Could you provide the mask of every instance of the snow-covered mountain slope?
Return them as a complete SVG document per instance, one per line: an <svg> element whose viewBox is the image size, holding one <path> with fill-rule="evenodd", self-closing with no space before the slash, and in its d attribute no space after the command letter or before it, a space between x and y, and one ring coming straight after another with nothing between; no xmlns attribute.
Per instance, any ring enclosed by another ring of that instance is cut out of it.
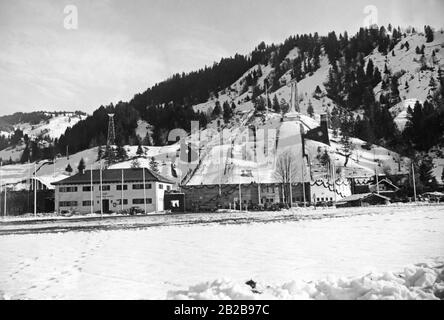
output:
<svg viewBox="0 0 444 320"><path fill-rule="evenodd" d="M221 90L207 101L193 106L194 110L211 113L217 100L222 106L225 101L236 106L233 118L226 124L221 117L210 122L206 128L192 134L185 139L185 143L193 143L200 158L190 164L178 160L181 144L164 147L148 147L147 153L139 157L139 161L142 166L149 166L149 161L154 157L162 174L177 181L183 179L189 185L227 183L276 182L276 162L284 147L289 147L297 159L302 159L300 124L305 131L319 126L321 114L331 111L336 104L324 94L313 96L317 86L325 94L325 84L330 68L326 55L320 55L320 68L298 82L298 99L300 112L296 117L282 119L282 115L270 111L256 114L251 100L253 87L246 87L246 80L249 75L260 70L261 74L257 81L257 86L263 90L265 80L273 75L274 70L271 64L256 65L246 72L228 87ZM407 108L413 106L417 100L423 102L432 94L431 79L437 77L437 67L444 62L441 48L444 46L444 35L437 31L434 42L428 43L422 34L407 34L394 48L394 56L390 53L384 57L376 48L365 60L372 60L375 66L383 73L386 63L392 74L400 73L399 86L400 96L402 101L391 109L401 130L407 122ZM375 172L408 173L410 160L401 157L396 153L379 146L367 147L365 141L351 138L352 150L349 156L342 145L340 133L336 138L330 131L331 147L308 139L306 146L309 164L302 175L302 166L296 166L295 181L302 181L302 176L314 178L325 177L327 169L319 162L319 155L327 150L344 177L355 177L372 176ZM73 125L77 119L71 118L71 122L66 119L50 119L48 124L35 127L23 126L24 132L40 136L44 131L54 137L62 133L68 125ZM87 165L97 166L97 149L91 149L70 157L70 160L63 158L59 159L60 167L56 169L56 177L62 177L64 169L69 162L74 169L81 157L85 158ZM287 70L280 79L282 86L274 92L268 92L271 100L275 95L279 101L291 102L290 92L291 70ZM131 160L113 165L114 168L129 168L138 148L126 146L127 152ZM152 130L146 122L139 120L137 133L143 139L147 133L151 134ZM301 54L295 46L286 57L290 62ZM309 103L313 106L314 114L312 118L306 114ZM4 159L8 159L8 155L20 153L13 150L5 150L5 156L0 155ZM42 175L51 175L52 171L44 166L41 170ZM424 60L421 55L416 53L416 47L420 48L424 45ZM375 87L376 99L381 94L381 84ZM423 64L427 66L436 65L434 70L429 69L420 70ZM247 130L253 126L256 130L256 138ZM222 142L219 134L219 130L224 130ZM267 150L261 159L261 150ZM404 45L409 42L409 51ZM174 175L171 168L175 168Z"/></svg>
<svg viewBox="0 0 444 320"><path fill-rule="evenodd" d="M302 149L300 125L301 123L305 132L319 126L319 121L304 115L299 115L301 120L293 119L285 119L281 122L281 115L271 112L263 119L251 117L247 122L248 114L239 118L251 126L256 126L256 140L246 126L234 126L230 128L225 128L223 142L220 143L221 136L210 129L203 130L201 136L209 136L201 144L201 161L187 182L188 185L212 184L229 184L259 182L264 183L273 183L280 182L276 172L278 166L279 156L288 150L292 153L292 160L301 165L296 165L292 176L293 182L306 181L311 179L325 178L328 174L327 168L321 164L317 156L328 150L336 167L341 169L343 177L370 177L376 172L381 174L388 171L395 174L408 172L410 160L382 147L374 146L369 150L364 147L367 142L357 139L351 138L354 149L351 153L348 162L339 138L334 138L330 131L331 141L331 147L316 141L306 140L306 150L309 162L304 171L302 164Z"/></svg>
<svg viewBox="0 0 444 320"><path fill-rule="evenodd" d="M33 125L29 123L20 123L14 126L14 129L20 129L31 138L48 137L52 139L58 138L65 133L66 129L73 126L78 122L86 118L86 115L77 115L71 112L67 112L62 114L54 114L48 113L52 117L46 121L43 121L38 124Z"/></svg>
<svg viewBox="0 0 444 320"><path fill-rule="evenodd" d="M44 114L50 118L37 124L32 124L28 122L20 122L12 126L11 132L2 132L1 134L5 136L10 136L13 132L15 130L19 129L32 140L37 140L35 141L43 143L48 146L48 142L42 141L48 138L53 139L59 138L63 134L65 133L66 129L73 126L78 122L86 118L88 115L78 114L72 112L54 113L48 112ZM14 162L20 161L25 146L23 141L0 151L0 159L7 161L11 160Z"/></svg>
<svg viewBox="0 0 444 320"><path fill-rule="evenodd" d="M0 151L0 159L2 159L2 161L6 161L13 160L11 161L16 162L20 161L23 152L25 148L25 147L24 143L20 143L20 144L16 146L12 146Z"/></svg>
<svg viewBox="0 0 444 320"><path fill-rule="evenodd" d="M395 121L400 129L404 129L406 121L407 110L409 106L413 108L416 101L423 102L432 96L434 88L430 85L433 80L437 85L438 67L444 68L444 33L438 32L434 32L434 42L427 43L424 35L418 33L406 35L393 49L395 55L390 53L386 56L382 55L377 49L370 55L365 58L367 62L371 59L376 67L383 73L386 64L392 74L398 74L402 76L398 79L400 96L402 101L390 110L395 117ZM375 94L378 99L382 91L379 84L374 90ZM416 52L416 48L421 49L424 45L424 57ZM429 69L421 68L423 65ZM406 43L409 43L407 50Z"/></svg>

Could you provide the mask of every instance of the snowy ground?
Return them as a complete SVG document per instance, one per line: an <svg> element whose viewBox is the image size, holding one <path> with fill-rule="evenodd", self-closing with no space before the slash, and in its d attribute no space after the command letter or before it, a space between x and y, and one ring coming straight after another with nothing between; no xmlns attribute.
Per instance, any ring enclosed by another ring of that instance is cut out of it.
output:
<svg viewBox="0 0 444 320"><path fill-rule="evenodd" d="M126 298L130 299L221 298L390 298L432 298L442 293L444 253L444 211L442 206L390 206L383 209L381 207L338 210L348 215L341 217L329 215L322 219L282 220L269 222L241 223L211 223L180 225L164 225L156 227L126 230L15 235L0 236L0 297L16 299L75 299ZM256 293L244 283L251 279L257 282ZM418 263L427 263L427 265L413 266ZM298 211L287 216L302 214ZM321 209L314 216L319 217Z"/></svg>

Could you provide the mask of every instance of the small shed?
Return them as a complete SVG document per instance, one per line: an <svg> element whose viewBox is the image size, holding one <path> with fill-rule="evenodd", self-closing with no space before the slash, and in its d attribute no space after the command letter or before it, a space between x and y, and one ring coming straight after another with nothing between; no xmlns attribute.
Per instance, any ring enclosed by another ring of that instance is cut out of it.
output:
<svg viewBox="0 0 444 320"><path fill-rule="evenodd" d="M386 179L381 179L383 180L380 180L376 183L370 184L369 187L370 192L377 193L385 196L392 197L399 191L399 187L393 184L390 180Z"/></svg>
<svg viewBox="0 0 444 320"><path fill-rule="evenodd" d="M440 202L444 201L444 193L440 192L428 192L423 194L422 193L422 197L431 201L436 202Z"/></svg>
<svg viewBox="0 0 444 320"><path fill-rule="evenodd" d="M336 203L336 207L357 207L375 205L382 205L390 203L390 198L376 193L367 193L363 194L355 194L348 197L342 199Z"/></svg>
<svg viewBox="0 0 444 320"><path fill-rule="evenodd" d="M185 194L183 193L177 192L171 191L173 192L165 192L164 195L164 210L171 210L171 212L176 213L184 213L185 211Z"/></svg>

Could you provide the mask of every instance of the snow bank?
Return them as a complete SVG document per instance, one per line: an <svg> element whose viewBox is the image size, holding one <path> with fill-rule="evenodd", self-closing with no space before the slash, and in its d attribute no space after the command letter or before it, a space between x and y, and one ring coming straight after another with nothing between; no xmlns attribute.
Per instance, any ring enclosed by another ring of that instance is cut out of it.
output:
<svg viewBox="0 0 444 320"><path fill-rule="evenodd" d="M327 299L336 300L372 300L379 299L416 300L420 299L437 300L444 298L444 263L439 263L434 265L424 264L419 264L405 268L403 272L370 273L358 278L337 278L331 277L313 282L294 281L280 285L267 286L249 280L248 284L237 283L227 280L218 280L191 286L188 290L176 291L169 291L166 299L219 299L223 300L230 299L236 300L241 299L306 299L323 300Z"/></svg>

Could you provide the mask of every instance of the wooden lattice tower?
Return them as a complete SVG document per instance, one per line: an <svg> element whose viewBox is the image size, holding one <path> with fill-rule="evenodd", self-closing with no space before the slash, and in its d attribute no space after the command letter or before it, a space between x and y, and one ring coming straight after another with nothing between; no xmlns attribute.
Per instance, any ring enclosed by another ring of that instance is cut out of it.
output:
<svg viewBox="0 0 444 320"><path fill-rule="evenodd" d="M111 146L115 144L115 135L114 118L114 114L108 114L109 117L108 130L107 146Z"/></svg>

